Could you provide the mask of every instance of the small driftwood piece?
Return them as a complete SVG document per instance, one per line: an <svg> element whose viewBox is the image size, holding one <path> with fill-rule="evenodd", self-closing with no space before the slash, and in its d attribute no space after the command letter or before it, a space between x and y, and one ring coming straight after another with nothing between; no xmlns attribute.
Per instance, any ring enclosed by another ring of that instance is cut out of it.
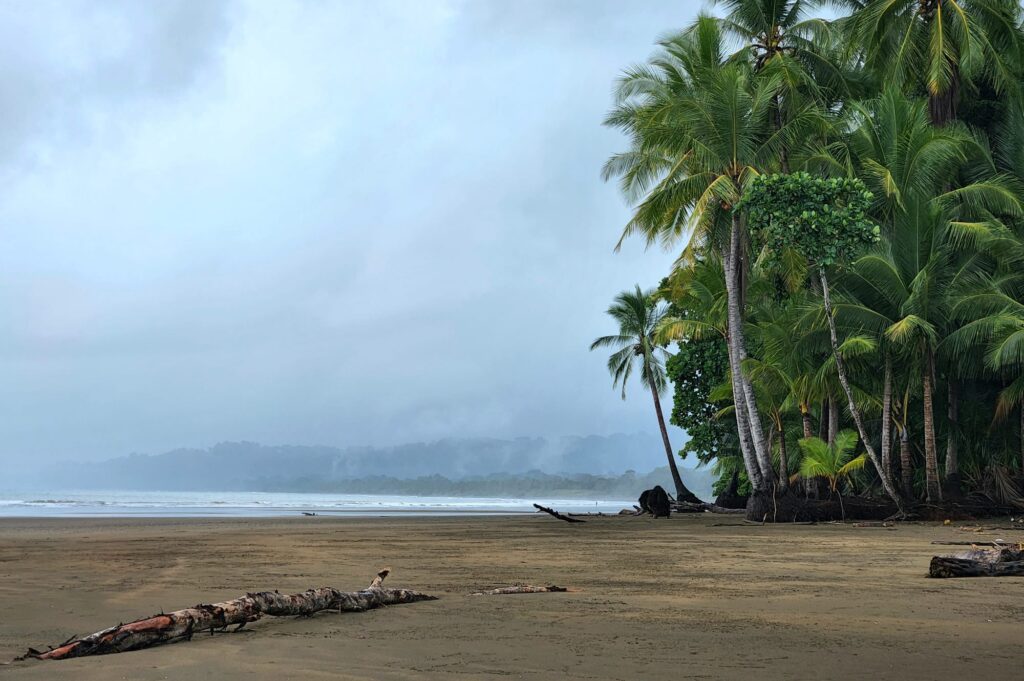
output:
<svg viewBox="0 0 1024 681"><path fill-rule="evenodd" d="M222 631L235 624L234 632L264 616L311 616L319 611L361 612L385 606L432 600L436 597L405 589L385 589L381 585L389 570L381 570L368 588L358 592L343 592L330 587L322 587L291 595L269 592L249 593L237 599L213 604L204 604L115 626L78 639L71 639L45 652L30 649L22 659L54 660L131 651L183 640L190 640L196 633Z"/></svg>
<svg viewBox="0 0 1024 681"><path fill-rule="evenodd" d="M579 518L576 518L565 515L558 512L553 509L534 503L533 506L537 509L546 513L558 519L571 523L580 523L587 522Z"/></svg>
<svg viewBox="0 0 1024 681"><path fill-rule="evenodd" d="M933 556L929 568L929 576L934 578L1002 576L1024 576L1024 551L1019 544L1016 549L1003 545L996 545L992 548L977 548L948 556Z"/></svg>
<svg viewBox="0 0 1024 681"><path fill-rule="evenodd" d="M473 593L472 596L491 595L523 594L532 593L563 592L569 591L569 588L551 585L547 586L517 585L504 587Z"/></svg>

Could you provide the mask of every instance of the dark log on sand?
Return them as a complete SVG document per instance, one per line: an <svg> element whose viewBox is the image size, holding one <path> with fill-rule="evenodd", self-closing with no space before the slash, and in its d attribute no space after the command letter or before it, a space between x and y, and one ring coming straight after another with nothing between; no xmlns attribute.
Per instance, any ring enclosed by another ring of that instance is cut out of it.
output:
<svg viewBox="0 0 1024 681"><path fill-rule="evenodd" d="M537 509L546 513L558 519L571 523L581 523L585 522L584 520L564 515L550 508L534 503L533 506Z"/></svg>
<svg viewBox="0 0 1024 681"><path fill-rule="evenodd" d="M285 595L275 592L249 593L237 599L213 604L205 604L108 628L80 639L70 640L44 653L31 648L25 658L52 660L124 652L189 639L196 633L224 630L229 626L236 625L236 631L264 616L311 616L319 611L361 612L385 606L437 599L432 596L405 589L384 589L381 584L390 571L386 569L380 572L367 589L355 592L343 592L330 587L311 589L302 593Z"/></svg>
<svg viewBox="0 0 1024 681"><path fill-rule="evenodd" d="M1004 546L1009 546L1016 545L1003 541L998 540L990 542L982 541L977 541L973 542L967 541L935 541L929 542L933 545L962 546L970 546L974 547L983 546L989 546L993 547Z"/></svg>
<svg viewBox="0 0 1024 681"><path fill-rule="evenodd" d="M521 594L534 593L561 592L568 592L569 588L551 585L547 586L515 585L514 586L504 587L473 593L472 596L491 595Z"/></svg>
<svg viewBox="0 0 1024 681"><path fill-rule="evenodd" d="M746 514L746 508L735 509L722 507L716 504L703 503L699 504L695 504L687 502L680 502L676 501L675 508L681 512L707 512L721 514Z"/></svg>
<svg viewBox="0 0 1024 681"><path fill-rule="evenodd" d="M1024 576L1024 549L1004 546L999 545L988 549L975 549L948 556L933 556L929 568L929 578L973 577Z"/></svg>

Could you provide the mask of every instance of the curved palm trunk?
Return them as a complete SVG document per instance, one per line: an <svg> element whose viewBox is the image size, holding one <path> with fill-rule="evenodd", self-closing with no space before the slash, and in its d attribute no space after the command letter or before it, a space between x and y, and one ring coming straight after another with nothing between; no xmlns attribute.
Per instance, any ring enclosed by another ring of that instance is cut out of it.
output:
<svg viewBox="0 0 1024 681"><path fill-rule="evenodd" d="M892 471L891 451L892 405L892 359L887 351L885 355L883 399L881 433L881 461L885 475L891 477Z"/></svg>
<svg viewBox="0 0 1024 681"><path fill-rule="evenodd" d="M652 384L651 389L660 430L668 461L669 467L675 488L676 492L676 499L693 503L704 503L687 488L681 479L670 442L657 389Z"/></svg>
<svg viewBox="0 0 1024 681"><path fill-rule="evenodd" d="M729 255L726 264L726 282L728 305L728 326L730 350L730 362L734 380L734 398L738 387L743 399L735 401L738 409L741 405L745 407L747 428L760 476L763 481L762 491L768 491L774 482L775 474L771 461L770 453L765 442L765 433L756 403L756 398L752 386L741 370L742 364L747 357L743 327L742 298L743 293L741 281L742 267L741 257L740 216L734 213L732 219Z"/></svg>
<svg viewBox="0 0 1024 681"><path fill-rule="evenodd" d="M727 331L726 336L731 385L734 405L734 414L742 457L752 488L756 492L765 492L767 488L756 456L749 423L749 412L747 408L745 394L742 387L739 354L737 350L737 341L734 329L734 319L739 319L741 306L737 290L736 265L732 248L723 249L722 257L727 295Z"/></svg>
<svg viewBox="0 0 1024 681"><path fill-rule="evenodd" d="M923 417L925 452L926 495L928 501L934 502L941 501L942 497L939 478L933 407L933 376L932 371L934 359L931 348L926 348L922 374L922 392L924 413Z"/></svg>
<svg viewBox="0 0 1024 681"><path fill-rule="evenodd" d="M825 311L830 333L830 338L840 382L847 398L849 410L857 428L858 433L865 448L880 477L884 490L896 505L900 513L904 514L902 500L892 484L891 480L882 467L881 463L869 439L861 417L860 412L855 403L839 350L838 340L832 308L829 287L824 268L819 268L819 274L821 279Z"/></svg>
<svg viewBox="0 0 1024 681"><path fill-rule="evenodd" d="M741 452L746 470L754 492L762 492L766 490L765 484L755 454L750 432L745 396L740 383L740 372L730 333L727 339L728 358L730 367L730 376L734 405L734 415L737 425L737 431Z"/></svg>

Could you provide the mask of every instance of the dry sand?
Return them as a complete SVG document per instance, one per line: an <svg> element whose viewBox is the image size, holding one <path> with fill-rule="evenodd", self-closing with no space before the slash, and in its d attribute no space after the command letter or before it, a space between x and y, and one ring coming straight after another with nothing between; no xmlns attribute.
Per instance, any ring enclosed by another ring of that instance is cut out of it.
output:
<svg viewBox="0 0 1024 681"><path fill-rule="evenodd" d="M0 679L352 679L787 679L861 679L1020 678L1024 646L1024 579L928 580L925 575L934 540L1024 539L1022 531L966 533L954 526L906 525L891 529L844 526L736 526L737 520L720 516L679 516L667 521L628 517L591 519L587 524L571 525L540 515L511 517L393 518L0 520L0 659L7 660L24 651L156 612L235 597L251 590L299 591L314 585L363 588L381 565L393 567L392 583L436 594L441 600L357 614L262 620L247 633L198 636L190 642L124 654L57 662L24 661L0 667ZM579 588L577 593L471 597L469 591L517 582L552 583Z"/></svg>

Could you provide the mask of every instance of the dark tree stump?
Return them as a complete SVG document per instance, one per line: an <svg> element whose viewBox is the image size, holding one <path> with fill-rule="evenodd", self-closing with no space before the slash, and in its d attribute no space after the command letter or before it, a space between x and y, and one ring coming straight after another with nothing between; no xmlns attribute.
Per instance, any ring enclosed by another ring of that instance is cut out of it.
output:
<svg viewBox="0 0 1024 681"><path fill-rule="evenodd" d="M650 495L647 500L650 511L655 518L663 517L669 518L671 514L671 507L667 493L661 486L656 486L650 491Z"/></svg>

